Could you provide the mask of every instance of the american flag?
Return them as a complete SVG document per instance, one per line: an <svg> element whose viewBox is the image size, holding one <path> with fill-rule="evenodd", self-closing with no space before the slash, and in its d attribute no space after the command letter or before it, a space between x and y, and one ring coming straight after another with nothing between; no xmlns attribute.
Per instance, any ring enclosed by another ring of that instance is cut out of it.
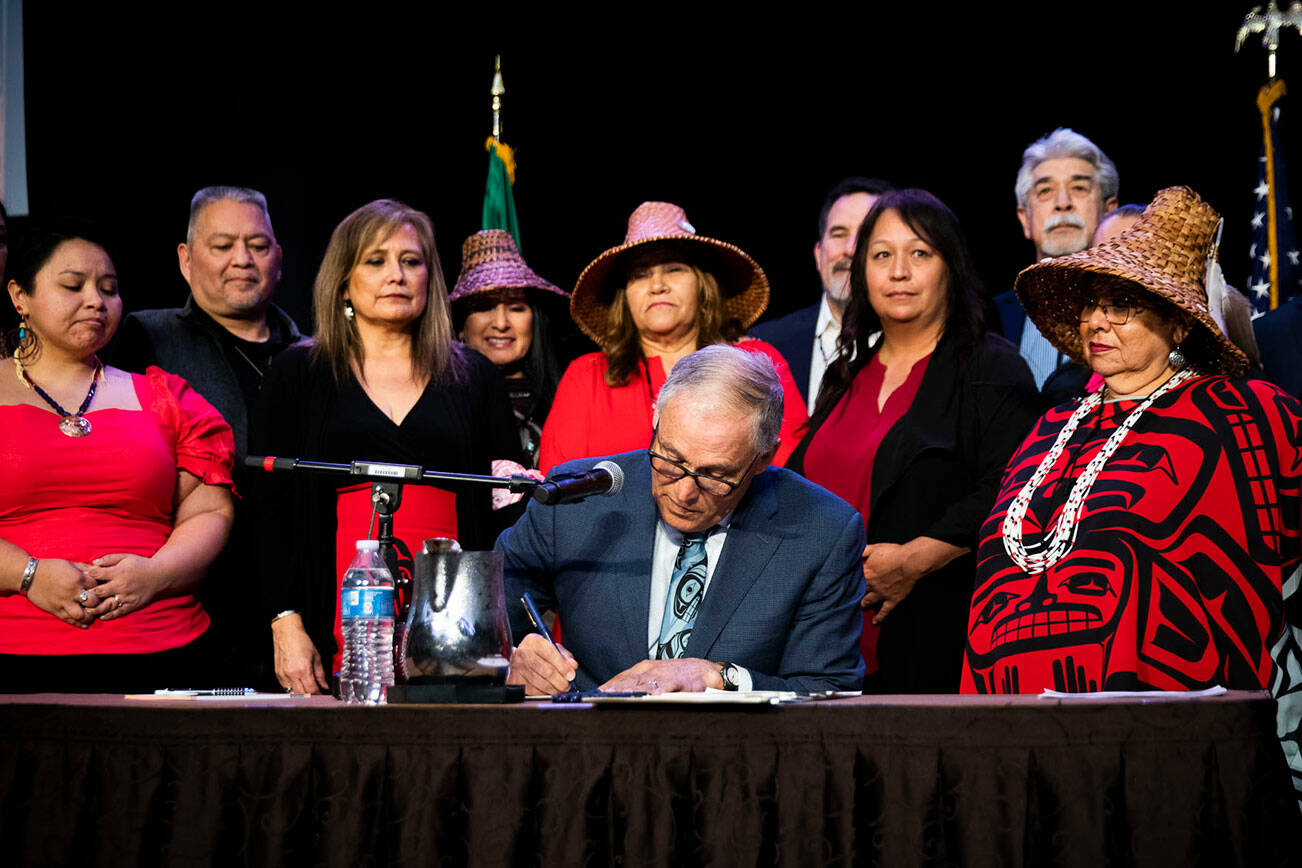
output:
<svg viewBox="0 0 1302 868"><path fill-rule="evenodd" d="M1273 79L1258 93L1257 104L1261 113L1263 128L1263 146L1259 160L1258 183L1254 189L1255 203L1252 219L1253 239L1250 250L1252 270L1247 293L1253 307L1253 319L1276 307L1297 292L1300 256L1292 224L1293 213L1288 196L1284 161L1280 145L1280 100L1287 92L1282 79Z"/></svg>

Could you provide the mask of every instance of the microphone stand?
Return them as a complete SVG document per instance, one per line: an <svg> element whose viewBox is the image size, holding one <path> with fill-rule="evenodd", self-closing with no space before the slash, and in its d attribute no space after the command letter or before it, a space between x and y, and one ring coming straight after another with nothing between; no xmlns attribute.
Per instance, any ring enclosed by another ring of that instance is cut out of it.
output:
<svg viewBox="0 0 1302 868"><path fill-rule="evenodd" d="M503 477L429 470L420 466L361 460L355 460L346 464L301 459L249 455L243 461L247 468L273 472L287 472L343 475L372 482L371 500L378 523L379 552L394 578L400 619L405 619L409 606L414 562L412 554L401 540L394 536L394 517L401 504L403 485L433 485L444 482L504 488L513 493L532 493L540 482L520 474Z"/></svg>

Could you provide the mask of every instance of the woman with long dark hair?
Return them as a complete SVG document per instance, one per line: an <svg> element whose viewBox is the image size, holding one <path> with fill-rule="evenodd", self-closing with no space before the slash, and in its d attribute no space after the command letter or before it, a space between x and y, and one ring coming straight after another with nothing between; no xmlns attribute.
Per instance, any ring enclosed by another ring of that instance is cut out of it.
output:
<svg viewBox="0 0 1302 868"><path fill-rule="evenodd" d="M956 216L926 190L909 189L883 194L865 218L857 237L851 275L851 293L835 358L824 377L809 430L789 465L855 505L864 517L869 543L864 554L866 624L863 647L868 668L866 692L957 692L977 530L990 508L1003 466L1039 411L1038 396L1028 370L1012 345L985 330L979 286Z"/></svg>

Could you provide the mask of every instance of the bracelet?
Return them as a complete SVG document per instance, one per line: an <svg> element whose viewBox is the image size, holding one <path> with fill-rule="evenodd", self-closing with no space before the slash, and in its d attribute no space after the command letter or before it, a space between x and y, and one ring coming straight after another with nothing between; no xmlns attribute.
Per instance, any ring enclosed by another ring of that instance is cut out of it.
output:
<svg viewBox="0 0 1302 868"><path fill-rule="evenodd" d="M299 614L299 610L287 609L280 612L273 617L270 622L272 624L285 617L292 615Z"/></svg>
<svg viewBox="0 0 1302 868"><path fill-rule="evenodd" d="M21 594L26 595L32 583L37 566L39 562L37 558L29 556L27 563L22 575L22 579L19 591Z"/></svg>

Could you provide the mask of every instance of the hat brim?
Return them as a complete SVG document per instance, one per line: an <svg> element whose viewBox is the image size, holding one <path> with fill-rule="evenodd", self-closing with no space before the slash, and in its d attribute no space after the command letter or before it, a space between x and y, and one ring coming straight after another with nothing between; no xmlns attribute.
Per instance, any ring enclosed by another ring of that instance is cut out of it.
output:
<svg viewBox="0 0 1302 868"><path fill-rule="evenodd" d="M1105 242L1076 254L1043 261L1025 269L1017 276L1014 289L1028 316L1046 339L1067 356L1082 364L1086 364L1080 328L1080 312L1086 300L1106 291L1127 288L1159 298L1188 315L1212 348L1221 372L1240 377L1250 368L1247 356L1221 332L1203 302L1190 302L1191 290L1169 276L1148 267L1143 255L1113 242Z"/></svg>
<svg viewBox="0 0 1302 868"><path fill-rule="evenodd" d="M607 322L610 305L618 288L624 282L628 256L635 250L662 248L682 251L684 261L710 273L718 282L728 315L739 320L743 328L749 328L766 309L770 295L770 286L766 275L757 262L735 245L705 236L674 236L649 237L608 249L587 266L579 277L570 300L571 316L585 334L602 347L607 339Z"/></svg>

